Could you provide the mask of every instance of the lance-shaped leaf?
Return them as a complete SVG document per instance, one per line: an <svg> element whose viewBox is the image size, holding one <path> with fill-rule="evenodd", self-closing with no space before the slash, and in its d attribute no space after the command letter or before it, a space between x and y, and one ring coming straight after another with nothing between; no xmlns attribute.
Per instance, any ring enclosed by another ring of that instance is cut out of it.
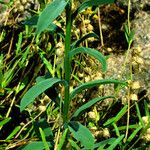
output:
<svg viewBox="0 0 150 150"><path fill-rule="evenodd" d="M79 118L79 114L80 115L86 111L87 109L91 107L98 102L109 98L116 98L113 96L106 96L102 97L98 97L91 100L84 104L76 110L76 111L73 115L71 120L75 120L78 116Z"/></svg>
<svg viewBox="0 0 150 150"><path fill-rule="evenodd" d="M101 5L105 4L109 4L114 3L115 0L90 0L83 2L75 12L74 11L73 18L77 16L77 14L78 14L84 10L89 7Z"/></svg>
<svg viewBox="0 0 150 150"><path fill-rule="evenodd" d="M102 70L104 71L108 70L107 69L106 59L103 54L98 51L94 49L82 47L78 47L80 48L76 48L70 51L69 54L69 60L71 61L74 55L81 53L85 53L90 55L91 56L92 56L98 60L102 65Z"/></svg>
<svg viewBox="0 0 150 150"><path fill-rule="evenodd" d="M105 149L103 148L107 145L111 145L113 143L115 143L113 142L117 139L115 138L110 138L105 140L104 140L100 142L94 144L94 148L97 149L95 148L101 149L99 148L103 149Z"/></svg>
<svg viewBox="0 0 150 150"><path fill-rule="evenodd" d="M54 0L54 1L47 5L47 6L43 11L39 17L37 25L37 28L36 33L39 34L47 28L57 17L61 14L68 2L69 1L63 0Z"/></svg>
<svg viewBox="0 0 150 150"><path fill-rule="evenodd" d="M72 132L75 139L81 142L81 143L84 147L85 149L92 150L94 149L94 139L91 133L88 128L87 128L78 122L72 121L68 124L68 127L70 131L71 132Z"/></svg>
<svg viewBox="0 0 150 150"><path fill-rule="evenodd" d="M90 81L86 83L84 83L75 88L70 94L70 99L73 99L76 94L78 94L84 90L87 89L100 85L105 84L116 84L114 85L118 84L116 85L121 84L127 86L127 83L123 81L116 80L112 79L104 79L102 80L98 80Z"/></svg>
<svg viewBox="0 0 150 150"><path fill-rule="evenodd" d="M118 144L123 140L124 136L125 135L122 135L116 139L106 150L111 150L115 149Z"/></svg>
<svg viewBox="0 0 150 150"><path fill-rule="evenodd" d="M106 126L115 122L115 123L121 119L122 117L127 111L128 106L126 105L125 105L116 116L107 120L104 124L104 126Z"/></svg>
<svg viewBox="0 0 150 150"><path fill-rule="evenodd" d="M48 78L50 79L41 80L43 81L39 82L28 90L28 92L24 95L22 99L21 100L20 109L22 112L25 108L26 107L31 103L33 102L35 98L41 94L46 90L56 84L60 83L64 84L65 87L67 84L67 82L63 80L56 78Z"/></svg>
<svg viewBox="0 0 150 150"><path fill-rule="evenodd" d="M74 42L71 46L72 46L72 49L77 47L84 41L89 38L93 37L97 39L99 39L99 36L97 34L93 33L89 33L85 35L78 40Z"/></svg>
<svg viewBox="0 0 150 150"><path fill-rule="evenodd" d="M23 147L16 149L19 150L43 150L45 147L44 143L41 141L34 141L36 142L32 142L28 144L23 146ZM48 147L52 147L52 144L49 142L46 143L50 146Z"/></svg>

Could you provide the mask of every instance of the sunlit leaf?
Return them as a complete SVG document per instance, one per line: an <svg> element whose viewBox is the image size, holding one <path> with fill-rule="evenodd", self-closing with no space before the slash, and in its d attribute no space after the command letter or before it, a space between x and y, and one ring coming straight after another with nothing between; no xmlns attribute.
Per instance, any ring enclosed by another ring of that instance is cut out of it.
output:
<svg viewBox="0 0 150 150"><path fill-rule="evenodd" d="M15 128L11 133L6 139L7 140L8 140L14 137L15 134L16 136L16 134L21 128L21 126L16 126Z"/></svg>
<svg viewBox="0 0 150 150"><path fill-rule="evenodd" d="M116 139L106 150L111 150L115 149L117 145L121 142L122 139L123 141L124 135L122 135Z"/></svg>
<svg viewBox="0 0 150 150"><path fill-rule="evenodd" d="M69 1L63 0L54 0L53 2L49 3L45 9L43 11L39 17L37 25L37 28L36 33L39 34L47 28L57 17L61 14L68 2Z"/></svg>
<svg viewBox="0 0 150 150"><path fill-rule="evenodd" d="M3 119L5 120L0 121L0 127L1 127L7 123L11 120L11 117L7 118Z"/></svg>
<svg viewBox="0 0 150 150"><path fill-rule="evenodd" d="M85 111L96 103L103 100L110 98L115 98L112 96L107 96L103 97L98 97L91 100L86 103L77 109L75 113L73 114L72 119L73 120L77 118L78 117L80 117L78 116L82 114L81 113L85 112Z"/></svg>
<svg viewBox="0 0 150 150"><path fill-rule="evenodd" d="M62 137L60 139L59 143L57 147L57 150L62 150L62 148L65 142L66 137L68 132L68 128L66 128L62 135Z"/></svg>
<svg viewBox="0 0 150 150"><path fill-rule="evenodd" d="M88 0L84 2L83 2L75 12L74 11L73 18L77 16L76 15L83 11L84 10L89 7L101 5L105 4L109 4L114 3L115 0Z"/></svg>
<svg viewBox="0 0 150 150"><path fill-rule="evenodd" d="M92 150L94 149L94 139L91 133L88 128L87 128L78 122L72 121L69 123L68 129L69 127L70 132L72 132L75 139L81 142L81 143L84 147L85 149Z"/></svg>
<svg viewBox="0 0 150 150"><path fill-rule="evenodd" d="M107 120L104 124L104 126L106 126L113 123L114 121L116 123L119 119L120 121L120 119L127 111L128 106L126 104L119 112L116 116Z"/></svg>
<svg viewBox="0 0 150 150"><path fill-rule="evenodd" d="M21 100L20 106L20 110L23 111L25 108L26 107L31 103L33 102L35 98L41 94L46 90L51 87L55 84L61 83L65 84L67 83L63 80L56 78L48 78L50 79L41 80L43 81L39 82L28 90L28 91L23 97Z"/></svg>
<svg viewBox="0 0 150 150"><path fill-rule="evenodd" d="M78 47L80 48L76 48L70 51L69 54L69 58L71 62L73 56L80 53L85 53L90 55L91 56L92 56L98 60L102 65L102 70L104 71L108 70L107 69L106 59L103 54L98 51L94 49L83 47Z"/></svg>
<svg viewBox="0 0 150 150"><path fill-rule="evenodd" d="M108 144L110 145L117 139L115 138L109 138L111 139L107 139L100 142L94 144L94 148L99 148L101 150L100 148L106 147L104 146Z"/></svg>
<svg viewBox="0 0 150 150"><path fill-rule="evenodd" d="M143 126L139 125L128 138L127 141L128 143L132 141L136 136L138 132L143 128L141 127Z"/></svg>
<svg viewBox="0 0 150 150"><path fill-rule="evenodd" d="M37 141L35 142L31 142L31 143L24 146L16 150L43 150L45 147L44 143L41 141ZM50 146L48 147L52 147L51 143L49 142L46 143Z"/></svg>
<svg viewBox="0 0 150 150"><path fill-rule="evenodd" d="M70 139L68 140L71 146L76 150L81 150L77 143Z"/></svg>
<svg viewBox="0 0 150 150"><path fill-rule="evenodd" d="M99 39L99 36L97 34L93 33L89 33L85 35L78 40L73 43L72 45L72 49L79 46L82 42L89 38L93 37L97 39Z"/></svg>
<svg viewBox="0 0 150 150"><path fill-rule="evenodd" d="M127 83L123 81L116 80L112 79L107 79L103 80L96 80L85 83L84 83L80 85L74 89L73 90L70 95L70 99L73 99L76 94L78 94L84 90L87 89L97 86L107 84L121 84L127 86Z"/></svg>
<svg viewBox="0 0 150 150"><path fill-rule="evenodd" d="M53 141L53 133L49 124L45 118L42 118L38 121L34 122L34 130L36 134L36 135L40 140L41 138L41 136L39 132L39 128L42 128L43 131L46 139L48 141Z"/></svg>
<svg viewBox="0 0 150 150"><path fill-rule="evenodd" d="M40 129L39 127L39 131L41 135L41 137L45 147L45 150L50 150L48 143L46 141L46 137L44 132L41 127Z"/></svg>

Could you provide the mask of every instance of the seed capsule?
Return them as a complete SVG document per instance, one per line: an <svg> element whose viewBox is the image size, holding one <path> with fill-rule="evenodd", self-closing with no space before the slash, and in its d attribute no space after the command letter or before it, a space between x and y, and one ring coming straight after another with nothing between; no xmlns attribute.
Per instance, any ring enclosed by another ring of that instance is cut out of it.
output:
<svg viewBox="0 0 150 150"><path fill-rule="evenodd" d="M24 10L24 6L22 5L21 4L18 8L19 13L20 12L23 12Z"/></svg>
<svg viewBox="0 0 150 150"><path fill-rule="evenodd" d="M139 81L136 81L132 83L131 86L131 87L133 90L138 89L140 88L140 84Z"/></svg>
<svg viewBox="0 0 150 150"><path fill-rule="evenodd" d="M110 133L108 129L109 128L104 128L103 131L103 137L108 138L110 137Z"/></svg>
<svg viewBox="0 0 150 150"><path fill-rule="evenodd" d="M21 0L21 2L24 6L27 2L27 0Z"/></svg>
<svg viewBox="0 0 150 150"><path fill-rule="evenodd" d="M131 100L136 101L138 100L138 98L137 94L131 94L130 97Z"/></svg>
<svg viewBox="0 0 150 150"><path fill-rule="evenodd" d="M58 49L57 48L55 52L58 57L64 56L63 55L63 50L59 48Z"/></svg>
<svg viewBox="0 0 150 150"><path fill-rule="evenodd" d="M92 30L93 32L93 26L90 24L88 24L87 29L87 31L91 32Z"/></svg>

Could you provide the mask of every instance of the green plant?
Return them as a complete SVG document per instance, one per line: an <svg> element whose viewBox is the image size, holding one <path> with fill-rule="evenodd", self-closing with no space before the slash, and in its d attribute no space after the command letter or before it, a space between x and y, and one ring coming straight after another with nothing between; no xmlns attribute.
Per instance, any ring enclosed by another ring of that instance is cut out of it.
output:
<svg viewBox="0 0 150 150"><path fill-rule="evenodd" d="M85 90L96 86L108 84L114 84L116 88L120 84L127 86L126 82L117 80L110 79L96 80L81 84L75 88L70 92L71 68L71 63L76 54L84 53L94 57L96 59L101 63L103 72L107 70L106 60L105 56L98 51L97 50L85 47L75 47L78 45L77 42L72 46L71 37L71 30L73 21L79 13L89 7L112 3L115 1L113 0L106 0L108 1L103 0L99 1L100 0L88 0L84 2L72 13L72 0L55 0L47 5L47 7L43 10L38 19L37 26L36 35L39 35L43 31L53 24L52 22L59 16L64 9L66 10L66 25L65 44L64 42L65 47L64 68L64 79L55 78L55 77L51 78L50 76L43 76L37 78L37 84L32 87L27 92L21 100L20 109L22 111L31 103L33 102L35 98L44 92L49 89L49 92L53 91L55 86L61 83L64 87L64 97L58 96L57 94L57 102L55 97L49 97L59 105L61 115L63 119L63 124L59 127L64 130L62 130L62 137L57 146L56 149L62 149L66 142L69 141L70 145L77 149L80 149L76 143L71 137L70 133L72 133L74 138L80 143L81 148L88 149L92 150L101 146L100 143L96 143L89 129L82 125L77 119L81 114L98 102L104 100L108 98L116 98L112 95L110 96L98 97L93 99L87 102L80 107L74 112L71 115L69 111L70 109L70 105L74 97L78 94ZM34 143L28 145L23 148L24 150L30 147L29 145L33 146L33 144L36 148L40 150L38 146L40 145L40 149L44 149L42 148L49 149L50 146L51 148L51 144L48 140L46 143L46 139L43 130L39 128L43 143L41 141ZM107 144L111 145L106 149L114 149L119 143L123 139L124 135L123 135L115 139L105 141L105 145ZM34 144L39 143L37 147ZM85 36L84 40L89 37ZM94 34L89 36L95 36ZM116 121L116 117L114 118Z"/></svg>

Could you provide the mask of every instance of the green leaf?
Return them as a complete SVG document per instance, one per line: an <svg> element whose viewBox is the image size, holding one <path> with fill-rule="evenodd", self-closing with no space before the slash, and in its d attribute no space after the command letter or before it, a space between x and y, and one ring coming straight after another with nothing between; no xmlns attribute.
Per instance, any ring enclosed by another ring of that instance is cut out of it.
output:
<svg viewBox="0 0 150 150"><path fill-rule="evenodd" d="M139 125L137 124L132 124L134 125L129 125L129 129L135 129L139 127ZM125 126L127 125L118 127L118 129L119 131L124 130L126 130L127 127ZM111 130L114 131L115 131L115 129Z"/></svg>
<svg viewBox="0 0 150 150"><path fill-rule="evenodd" d="M68 140L71 146L76 150L81 150L77 143L75 142L71 139Z"/></svg>
<svg viewBox="0 0 150 150"><path fill-rule="evenodd" d="M133 139L134 138L135 138L137 134L142 128L143 127L139 125L129 137L128 137L127 141L128 145L130 141L131 142Z"/></svg>
<svg viewBox="0 0 150 150"><path fill-rule="evenodd" d="M74 89L73 90L70 94L70 99L73 99L75 95L83 91L83 90L91 88L99 85L106 84L122 84L126 86L127 86L127 83L123 81L116 80L112 79L106 79L104 80L96 80L85 83L84 83L80 85Z"/></svg>
<svg viewBox="0 0 150 150"><path fill-rule="evenodd" d="M137 115L142 126L144 127L145 125L141 115L139 107L137 102L135 102L136 109L137 113Z"/></svg>
<svg viewBox="0 0 150 150"><path fill-rule="evenodd" d="M45 137L47 141L53 141L53 133L51 129L49 124L45 118L41 118L39 121L35 121L34 124L34 130L36 134L36 135L40 140L41 138L41 136L39 132L39 128L41 128L43 130Z"/></svg>
<svg viewBox="0 0 150 150"><path fill-rule="evenodd" d="M39 17L40 16L31 16L33 17L26 19L25 22L24 20L22 24L32 26L38 25L37 24Z"/></svg>
<svg viewBox="0 0 150 150"><path fill-rule="evenodd" d="M15 128L11 133L6 139L7 140L11 140L9 139L13 138L14 134L15 136L16 134L21 128L21 126L19 126L15 127Z"/></svg>
<svg viewBox="0 0 150 150"><path fill-rule="evenodd" d="M61 138L60 139L59 143L57 147L57 150L62 150L62 148L65 142L66 137L68 132L68 128L66 128Z"/></svg>
<svg viewBox="0 0 150 150"><path fill-rule="evenodd" d="M150 113L147 101L144 99L144 104L145 112L145 116L148 116L150 119ZM149 119L149 121L150 121L150 120Z"/></svg>
<svg viewBox="0 0 150 150"><path fill-rule="evenodd" d="M26 94L25 94L21 100L20 107L20 111L23 111L25 108L26 107L31 103L33 102L35 98L41 94L46 90L56 84L61 83L65 85L67 84L66 81L56 78L48 78L50 79L45 79L44 81L44 79L40 82L39 82L28 90Z"/></svg>
<svg viewBox="0 0 150 150"><path fill-rule="evenodd" d="M82 42L89 38L93 37L99 39L99 36L97 34L93 33L89 33L85 35L78 40L73 43L72 45L72 49L79 46Z"/></svg>
<svg viewBox="0 0 150 150"><path fill-rule="evenodd" d="M64 36L64 31L61 29L63 28L61 28L55 24L54 23L50 23L46 29L48 30L46 31L48 31L52 34L54 34L56 32L61 35L62 35L63 38ZM32 26L36 26L39 18L39 16L32 16L32 17L28 19L23 22L24 25Z"/></svg>
<svg viewBox="0 0 150 150"><path fill-rule="evenodd" d="M75 113L73 115L71 120L73 120L77 118L77 116L78 118L80 114L81 116L81 113L85 112L85 111L96 103L103 100L110 98L116 98L112 96L105 96L103 97L98 97L91 100L86 103L77 109Z"/></svg>
<svg viewBox="0 0 150 150"><path fill-rule="evenodd" d="M92 150L94 149L94 139L91 133L88 128L87 128L78 122L72 121L68 124L68 127L70 131L71 132L72 132L75 139L81 142L81 143L84 147L85 149Z"/></svg>
<svg viewBox="0 0 150 150"><path fill-rule="evenodd" d="M68 2L69 1L63 0L54 0L54 1L47 5L47 6L43 11L39 17L38 21L37 26L36 34L39 34L47 28L57 17L61 14Z"/></svg>
<svg viewBox="0 0 150 150"><path fill-rule="evenodd" d="M45 147L45 150L50 150L48 143L46 141L46 137L44 132L41 127L40 129L39 127L39 131L41 135L41 137Z"/></svg>
<svg viewBox="0 0 150 150"><path fill-rule="evenodd" d="M122 135L116 139L106 150L111 150L115 149L115 147L119 144L120 144L121 141L124 137L124 135Z"/></svg>
<svg viewBox="0 0 150 150"><path fill-rule="evenodd" d="M37 142L33 142L22 147L16 150L43 150L45 147L44 143L41 141L35 141ZM53 147L52 146L50 143L51 142L47 142L47 145L48 143L49 147Z"/></svg>
<svg viewBox="0 0 150 150"><path fill-rule="evenodd" d="M75 12L74 11L73 17L74 19L77 15L78 14L84 10L89 7L101 5L105 4L109 4L114 3L115 0L88 0L84 2L83 2Z"/></svg>
<svg viewBox="0 0 150 150"><path fill-rule="evenodd" d="M94 49L82 47L78 47L80 48L76 48L70 51L69 54L69 58L71 62L73 56L79 53L85 53L90 55L91 56L92 56L98 60L102 65L102 70L105 71L107 70L107 67L106 60L103 54L98 51Z"/></svg>
<svg viewBox="0 0 150 150"><path fill-rule="evenodd" d="M112 138L105 140L98 143L94 144L94 148L106 147L104 146L108 144L110 145L117 139L115 138Z"/></svg>
<svg viewBox="0 0 150 150"><path fill-rule="evenodd" d="M128 106L126 105L125 105L116 116L117 117L114 117L110 119L107 120L104 124L104 126L106 126L110 124L115 123L119 120L120 120L120 119L127 111Z"/></svg>
<svg viewBox="0 0 150 150"><path fill-rule="evenodd" d="M18 40L18 44L17 42L16 47L17 48L15 52L17 56L21 51L21 46L23 38L23 34L24 33L20 32Z"/></svg>
<svg viewBox="0 0 150 150"><path fill-rule="evenodd" d="M45 91L43 92L58 106L60 106L60 100L59 93L58 93L56 88L52 86L52 87L49 88ZM48 79L52 77L52 76L49 72L47 73L43 76L40 76L36 78L36 81L37 83L45 80L46 79Z"/></svg>
<svg viewBox="0 0 150 150"><path fill-rule="evenodd" d="M117 136L119 137L120 135L119 129L116 123L113 123L114 128Z"/></svg>
<svg viewBox="0 0 150 150"><path fill-rule="evenodd" d="M7 118L3 119L5 120L0 121L0 128L4 125L11 120L11 117Z"/></svg>

